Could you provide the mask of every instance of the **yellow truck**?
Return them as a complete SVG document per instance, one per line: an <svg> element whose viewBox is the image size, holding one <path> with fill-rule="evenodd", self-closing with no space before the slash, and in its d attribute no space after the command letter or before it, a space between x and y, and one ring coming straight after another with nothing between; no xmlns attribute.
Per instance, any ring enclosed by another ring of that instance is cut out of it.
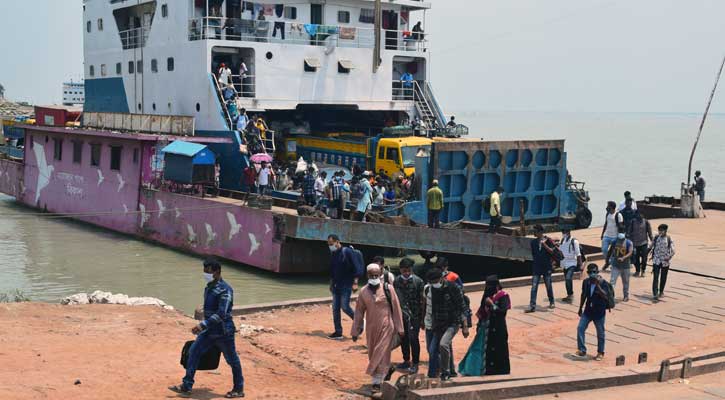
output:
<svg viewBox="0 0 725 400"><path fill-rule="evenodd" d="M430 151L432 140L424 137L408 136L387 137L382 135L372 137L354 133L335 133L322 135L300 135L287 138L285 145L286 155L289 160L296 160L302 156L307 162L311 161L342 166L352 170L355 164L364 169L377 172L382 169L389 176L402 171L407 177L415 173L415 156L421 148Z"/></svg>

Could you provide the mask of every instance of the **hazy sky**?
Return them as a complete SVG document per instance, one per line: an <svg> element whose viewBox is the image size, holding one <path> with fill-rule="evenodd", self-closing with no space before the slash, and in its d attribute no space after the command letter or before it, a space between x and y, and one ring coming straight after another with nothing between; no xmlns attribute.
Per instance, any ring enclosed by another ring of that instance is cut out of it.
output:
<svg viewBox="0 0 725 400"><path fill-rule="evenodd" d="M434 9L428 13L426 30L432 43L432 83L445 109L503 110L669 112L701 112L721 58L725 53L725 25L721 22L725 11L724 0L444 0L431 0ZM82 75L82 0L0 0L0 79L10 98L42 103L60 102L62 81ZM725 112L723 93L714 104L713 112Z"/></svg>

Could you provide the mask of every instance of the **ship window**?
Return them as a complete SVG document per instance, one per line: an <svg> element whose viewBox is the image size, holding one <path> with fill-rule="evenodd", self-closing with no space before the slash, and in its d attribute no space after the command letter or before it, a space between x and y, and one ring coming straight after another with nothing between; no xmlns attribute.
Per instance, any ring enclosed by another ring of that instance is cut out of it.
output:
<svg viewBox="0 0 725 400"><path fill-rule="evenodd" d="M93 65L92 64L89 68L89 74L91 77L95 76L95 69Z"/></svg>
<svg viewBox="0 0 725 400"><path fill-rule="evenodd" d="M73 163L77 164L81 164L82 158L82 154L83 142L81 141L73 141Z"/></svg>
<svg viewBox="0 0 725 400"><path fill-rule="evenodd" d="M117 75L121 75L122 73L122 65L120 62L116 64L116 73Z"/></svg>
<svg viewBox="0 0 725 400"><path fill-rule="evenodd" d="M284 10L284 18L294 20L298 19L297 18L297 8L295 7L285 7Z"/></svg>
<svg viewBox="0 0 725 400"><path fill-rule="evenodd" d="M122 147L120 146L111 146L111 148L110 169L113 170L119 171L121 166L121 161Z"/></svg>
<svg viewBox="0 0 725 400"><path fill-rule="evenodd" d="M390 147L392 148L387 148L387 152L386 159L394 161L397 163L399 160L399 156L398 149L396 148Z"/></svg>
<svg viewBox="0 0 725 400"><path fill-rule="evenodd" d="M138 164L139 154L139 150L138 148L134 148L133 151L133 162L134 164Z"/></svg>
<svg viewBox="0 0 725 400"><path fill-rule="evenodd" d="M91 31L92 25L91 21L87 21L86 30L89 34Z"/></svg>
<svg viewBox="0 0 725 400"><path fill-rule="evenodd" d="M348 11L338 11L338 22L341 23L349 23L350 21L350 12Z"/></svg>
<svg viewBox="0 0 725 400"><path fill-rule="evenodd" d="M156 103L153 103L152 106L153 111L156 111Z"/></svg>
<svg viewBox="0 0 725 400"><path fill-rule="evenodd" d="M378 159L384 159L385 157L386 152L386 148L381 146L379 150L378 157Z"/></svg>
<svg viewBox="0 0 725 400"><path fill-rule="evenodd" d="M271 52L267 52L265 56L267 60L271 60L273 57L273 53Z"/></svg>
<svg viewBox="0 0 725 400"><path fill-rule="evenodd" d="M130 74L134 74L135 70L135 65L133 61L129 61L128 66L129 75Z"/></svg>
<svg viewBox="0 0 725 400"><path fill-rule="evenodd" d="M63 140L61 139L53 139L54 145L54 160L61 161L62 159L62 150Z"/></svg>
<svg viewBox="0 0 725 400"><path fill-rule="evenodd" d="M103 19L98 19L97 22L97 27L98 31L103 31Z"/></svg>
<svg viewBox="0 0 725 400"><path fill-rule="evenodd" d="M100 166L101 156L101 145L99 144L90 144L91 148L91 152L90 165L96 167Z"/></svg>
<svg viewBox="0 0 725 400"><path fill-rule="evenodd" d="M143 60L138 60L136 64L136 70L138 74L142 74L143 72Z"/></svg>
<svg viewBox="0 0 725 400"><path fill-rule="evenodd" d="M168 5L166 4L162 4L161 11L162 17L164 18L168 17Z"/></svg>
<svg viewBox="0 0 725 400"><path fill-rule="evenodd" d="M167 57L167 69L169 72L174 71L174 59L173 57L169 57L168 59Z"/></svg>
<svg viewBox="0 0 725 400"><path fill-rule="evenodd" d="M374 9L361 9L360 12L359 22L364 23L374 23L375 19L375 13Z"/></svg>
<svg viewBox="0 0 725 400"><path fill-rule="evenodd" d="M107 71L106 64L101 64L101 76L105 76L107 75Z"/></svg>
<svg viewBox="0 0 725 400"><path fill-rule="evenodd" d="M200 112L200 104L198 103L196 103L196 111L199 112Z"/></svg>
<svg viewBox="0 0 725 400"><path fill-rule="evenodd" d="M157 73L158 71L158 63L157 59L152 59L151 64L151 70L153 73Z"/></svg>

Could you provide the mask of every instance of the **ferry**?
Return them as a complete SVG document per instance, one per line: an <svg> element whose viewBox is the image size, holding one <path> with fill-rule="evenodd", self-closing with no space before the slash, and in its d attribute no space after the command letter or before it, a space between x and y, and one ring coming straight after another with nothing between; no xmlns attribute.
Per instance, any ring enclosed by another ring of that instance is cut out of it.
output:
<svg viewBox="0 0 725 400"><path fill-rule="evenodd" d="M35 126L23 126L25 149L22 161L0 159L0 191L32 207L200 255L212 255L277 273L315 273L327 269L326 237L335 232L347 243L374 249L401 249L525 260L530 257L526 240L519 236L487 234L482 228L490 217L482 203L496 187L503 186L502 209L505 222L517 227L540 223L586 227L591 223L587 191L569 175L563 140L494 142L462 138L468 128L448 121L430 83L430 40L426 29L431 2L414 0L281 0L271 3L230 0L84 0L84 106L80 128L39 121ZM270 198L249 194L243 183L243 170L254 166L248 131L237 127L242 109L255 121L261 117L268 125L259 152L281 163L299 159L346 168L417 177L415 198L380 215L376 223L300 216L288 193L273 192ZM438 180L446 198L441 220L458 228L438 230L425 227L425 193L433 178Z"/></svg>

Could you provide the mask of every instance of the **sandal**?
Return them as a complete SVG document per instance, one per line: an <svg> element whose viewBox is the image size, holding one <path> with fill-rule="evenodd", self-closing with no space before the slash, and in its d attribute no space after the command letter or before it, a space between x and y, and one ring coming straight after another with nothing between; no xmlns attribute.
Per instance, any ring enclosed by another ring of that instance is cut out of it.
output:
<svg viewBox="0 0 725 400"><path fill-rule="evenodd" d="M586 357L586 353L581 351L577 350L575 354L575 356L580 357Z"/></svg>
<svg viewBox="0 0 725 400"><path fill-rule="evenodd" d="M227 393L226 392L225 398L244 398L245 396L243 390L233 390Z"/></svg>
<svg viewBox="0 0 725 400"><path fill-rule="evenodd" d="M600 353L593 359L596 361L602 361L604 357L604 354Z"/></svg>

